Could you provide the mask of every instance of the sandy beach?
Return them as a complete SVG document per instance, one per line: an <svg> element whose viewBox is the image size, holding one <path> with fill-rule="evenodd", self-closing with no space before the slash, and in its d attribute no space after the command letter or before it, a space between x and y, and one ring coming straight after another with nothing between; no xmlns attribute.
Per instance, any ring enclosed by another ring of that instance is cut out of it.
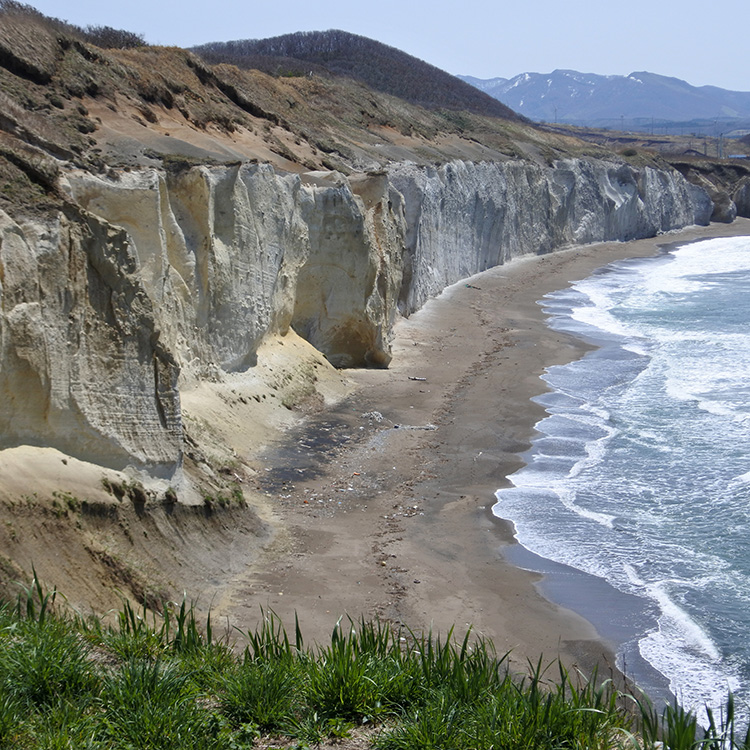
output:
<svg viewBox="0 0 750 750"><path fill-rule="evenodd" d="M257 622L259 607L274 610L288 626L297 614L309 641L326 639L339 616L378 617L413 628L445 634L452 626L460 637L468 627L493 640L499 653L511 651L513 660L559 657L588 671L595 663L612 664L612 648L583 617L544 598L537 586L540 575L516 568L505 557L514 541L511 526L491 515L494 493L521 464L518 454L525 450L543 410L528 399L544 390L540 376L546 366L575 359L585 350L581 343L547 328L538 300L547 293L562 288L614 260L654 254L663 246L708 237L750 234L750 220L738 219L735 223L688 230L642 241L593 245L515 261L458 283L396 326L390 369L349 371L355 393L332 411L316 414L263 456L259 488L273 498L279 531L259 561L239 575L213 605L217 613L239 624Z"/></svg>

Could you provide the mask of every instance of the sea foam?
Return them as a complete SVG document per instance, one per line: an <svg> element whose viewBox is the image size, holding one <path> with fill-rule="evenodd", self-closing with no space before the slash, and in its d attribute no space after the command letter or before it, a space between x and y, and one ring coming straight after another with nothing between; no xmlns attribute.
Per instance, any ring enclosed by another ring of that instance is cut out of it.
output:
<svg viewBox="0 0 750 750"><path fill-rule="evenodd" d="M634 635L641 657L666 676L672 691L690 707L720 707L730 687L741 700L750 701L750 555L750 474L746 450L750 417L750 390L745 379L750 367L750 237L700 241L655 258L621 262L541 301L552 328L577 335L601 347L569 365L550 367L543 376L550 390L535 399L548 413L536 427L541 436L528 455L528 465L510 477L514 487L498 491L494 513L514 522L518 540L532 552L605 579L618 591L638 596L658 615Z"/></svg>

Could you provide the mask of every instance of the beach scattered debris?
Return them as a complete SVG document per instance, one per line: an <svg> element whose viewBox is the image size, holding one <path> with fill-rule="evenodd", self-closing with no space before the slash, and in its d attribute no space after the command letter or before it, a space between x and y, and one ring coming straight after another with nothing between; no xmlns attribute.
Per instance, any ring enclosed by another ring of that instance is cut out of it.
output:
<svg viewBox="0 0 750 750"><path fill-rule="evenodd" d="M423 510L419 505L407 506L403 506L398 504L393 506L393 509L400 512L395 512L389 515L382 516L385 520L392 519L399 517L409 518L418 515L425 515Z"/></svg>
<svg viewBox="0 0 750 750"><path fill-rule="evenodd" d="M382 422L384 419L383 415L377 411L372 411L366 413L362 415L363 418L368 419L372 421L378 422Z"/></svg>
<svg viewBox="0 0 750 750"><path fill-rule="evenodd" d="M426 377L410 376L408 376L408 379L412 381L426 381L427 379Z"/></svg>
<svg viewBox="0 0 750 750"><path fill-rule="evenodd" d="M468 288L477 290L481 290L481 288L477 286L470 284L466 283L468 284L465 284L466 288Z"/></svg>
<svg viewBox="0 0 750 750"><path fill-rule="evenodd" d="M417 430L434 431L438 429L438 427L431 423L423 425L414 425L394 424L393 429Z"/></svg>

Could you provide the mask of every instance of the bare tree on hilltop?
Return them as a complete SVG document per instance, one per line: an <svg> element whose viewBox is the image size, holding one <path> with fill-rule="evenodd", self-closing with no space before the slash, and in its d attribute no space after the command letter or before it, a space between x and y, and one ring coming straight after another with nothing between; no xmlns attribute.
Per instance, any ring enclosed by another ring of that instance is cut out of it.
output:
<svg viewBox="0 0 750 750"><path fill-rule="evenodd" d="M113 49L113 48L126 49L148 46L142 35L128 31L105 26L91 26L81 27L60 19L46 16L35 8L29 5L12 0L0 0L0 15L21 15L33 17L42 22L81 40L99 47Z"/></svg>

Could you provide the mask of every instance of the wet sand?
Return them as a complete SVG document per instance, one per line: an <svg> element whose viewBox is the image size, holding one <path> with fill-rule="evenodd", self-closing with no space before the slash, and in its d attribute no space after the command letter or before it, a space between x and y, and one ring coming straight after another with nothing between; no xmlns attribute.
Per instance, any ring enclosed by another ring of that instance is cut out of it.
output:
<svg viewBox="0 0 750 750"><path fill-rule="evenodd" d="M259 607L273 610L290 626L296 613L308 640L325 640L340 616L386 619L418 631L463 634L468 627L493 640L499 654L510 650L513 661L560 658L587 671L595 665L613 665L612 647L585 618L548 600L539 592L540 575L517 568L505 559L514 542L511 525L492 516L494 493L518 467L543 410L529 400L545 388L540 376L545 367L574 359L584 352L584 344L546 327L538 299L617 259L655 254L661 247L711 236L750 234L750 220L741 219L730 225L713 225L635 242L598 244L515 261L458 283L396 326L390 369L348 372L356 386L354 394L332 411L317 414L265 455L259 488L272 497L279 530L261 559L237 579L217 608L234 623L257 622Z"/></svg>

